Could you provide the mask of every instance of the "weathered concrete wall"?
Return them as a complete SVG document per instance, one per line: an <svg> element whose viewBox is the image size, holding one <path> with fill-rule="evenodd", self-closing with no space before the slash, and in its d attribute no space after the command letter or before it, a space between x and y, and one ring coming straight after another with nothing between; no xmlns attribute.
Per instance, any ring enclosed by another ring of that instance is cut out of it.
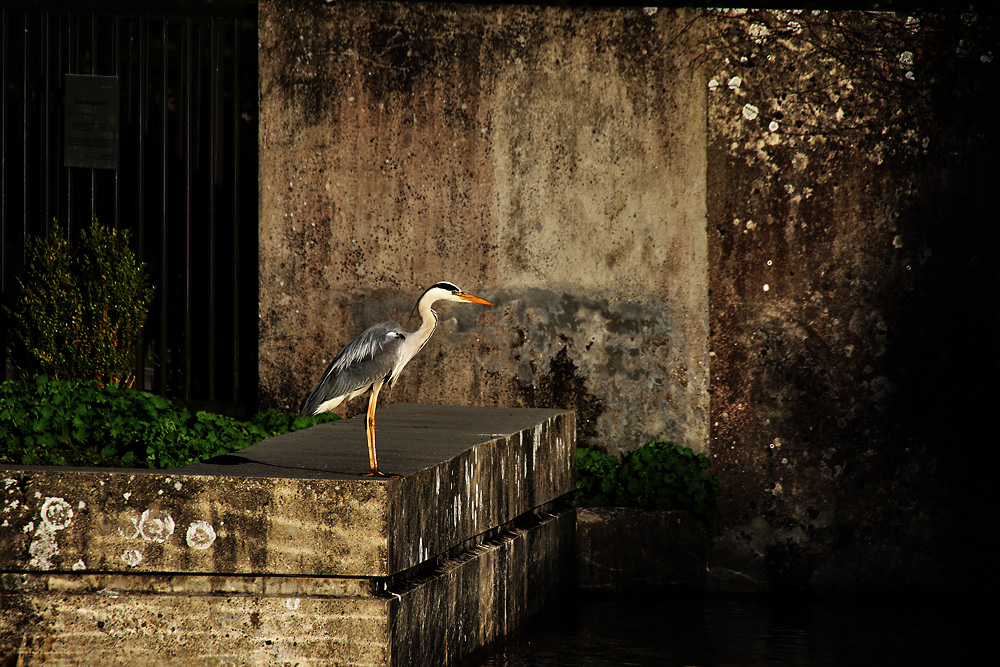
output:
<svg viewBox="0 0 1000 667"><path fill-rule="evenodd" d="M4 600L0 622L0 652L9 664L66 667L85 665L132 667L147 665L198 667L237 664L259 667L290 664L315 667L332 664L371 667L391 665L391 643L387 620L392 603L366 586L347 592L330 589L328 578L270 577L218 577L171 575L100 575L84 573L37 572L1 575Z"/></svg>
<svg viewBox="0 0 1000 667"><path fill-rule="evenodd" d="M325 361L356 332L379 319L406 317L421 287L445 277L498 302L496 308L458 307L445 310L440 331L406 373L396 400L573 407L582 443L617 452L655 436L709 450L722 482L724 508L712 557L714 580L720 586L836 591L907 588L955 589L990 570L967 536L996 529L996 519L981 515L993 454L978 447L997 438L980 430L993 405L998 316L995 205L997 138L989 93L998 85L996 18L986 15L922 16L858 13L715 12L287 2L261 4L261 377L264 402L293 406L316 379Z"/></svg>
<svg viewBox="0 0 1000 667"><path fill-rule="evenodd" d="M260 3L260 216L261 234L260 379L263 404L296 407L340 347L368 325L387 319L405 321L423 288L445 279L496 302L496 308L442 306L442 324L388 401L576 408L581 440L612 451L629 450L655 437L703 449L707 440L707 308L704 86L695 83L688 12L606 11L280 0Z"/></svg>
<svg viewBox="0 0 1000 667"><path fill-rule="evenodd" d="M368 667L456 666L485 646L520 627L570 585L576 517L571 509L547 516L532 528L515 528L457 558L443 561L434 574L386 591L377 590L369 583L325 577L256 577L71 573L59 572L3 573L0 586L4 599L0 612L0 654L7 664L57 667L86 665L207 667L228 664L268 667L278 665Z"/></svg>
<svg viewBox="0 0 1000 667"><path fill-rule="evenodd" d="M995 346L998 309L996 256L997 226L995 207L986 194L995 188L997 133L985 102L998 82L996 24L989 16L922 16L852 13L733 12L714 16L709 72L709 233L712 324L712 456L722 480L724 525L712 556L719 585L833 592L911 589L937 591L997 586L996 568L982 567L975 534L990 534L997 518L986 516L988 482L974 472L992 467L996 449L985 450L980 427L987 401L981 391L997 372L997 355L979 356Z"/></svg>
<svg viewBox="0 0 1000 667"><path fill-rule="evenodd" d="M413 665L467 665L469 657L522 627L545 608L567 595L571 584L576 525L574 509L564 509L552 514L542 514L537 525L529 529L517 528L458 557L445 562L431 576L394 589L389 618L392 652L390 664L394 667L409 667Z"/></svg>

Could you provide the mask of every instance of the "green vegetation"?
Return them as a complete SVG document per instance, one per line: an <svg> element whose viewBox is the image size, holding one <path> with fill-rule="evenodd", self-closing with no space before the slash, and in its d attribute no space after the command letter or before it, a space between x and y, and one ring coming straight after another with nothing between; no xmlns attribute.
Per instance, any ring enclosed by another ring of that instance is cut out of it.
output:
<svg viewBox="0 0 1000 667"><path fill-rule="evenodd" d="M577 449L577 489L575 501L577 505L637 507L650 509L685 510L711 524L718 514L718 476L707 472L710 464L708 458L688 448L662 442L652 442L619 458L595 450Z"/></svg>
<svg viewBox="0 0 1000 667"><path fill-rule="evenodd" d="M12 366L19 377L41 374L56 378L92 379L102 384L117 383L127 376L132 365L135 343L146 318L153 291L144 271L129 248L127 232L118 233L99 224L95 217L89 229L82 229L74 245L68 242L64 230L54 223L47 238L32 239L28 244L24 278L18 280L20 295L5 311L10 338Z"/></svg>
<svg viewBox="0 0 1000 667"><path fill-rule="evenodd" d="M58 380L43 375L0 383L0 462L16 464L170 468L183 466L249 446L264 438L339 418L331 414L307 418L266 410L245 421L206 412L192 412L175 406L167 399L150 393L102 385L94 380Z"/></svg>
<svg viewBox="0 0 1000 667"><path fill-rule="evenodd" d="M141 265L129 248L129 234L100 226L96 219L71 244L58 224L54 223L47 238L32 239L27 246L27 261L18 297L3 310L10 335L10 363L17 380L0 383L0 463L18 464L168 468L179 467L243 448L270 436L338 418L334 415L306 418L269 411L259 412L248 422L206 412L192 413L157 395L117 387L129 376L137 342L154 292Z"/></svg>

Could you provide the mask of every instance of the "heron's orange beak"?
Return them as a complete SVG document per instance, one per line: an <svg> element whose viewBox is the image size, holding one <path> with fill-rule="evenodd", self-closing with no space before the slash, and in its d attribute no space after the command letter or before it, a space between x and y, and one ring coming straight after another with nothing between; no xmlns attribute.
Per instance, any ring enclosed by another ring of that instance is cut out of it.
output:
<svg viewBox="0 0 1000 667"><path fill-rule="evenodd" d="M493 303L479 297L464 292L460 292L456 295L460 298L466 301L477 303L485 305L494 305Z"/></svg>

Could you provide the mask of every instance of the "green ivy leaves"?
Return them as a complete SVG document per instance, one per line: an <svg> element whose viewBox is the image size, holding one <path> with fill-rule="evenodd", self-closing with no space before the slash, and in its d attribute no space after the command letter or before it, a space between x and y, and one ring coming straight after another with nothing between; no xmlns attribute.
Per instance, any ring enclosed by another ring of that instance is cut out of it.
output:
<svg viewBox="0 0 1000 667"><path fill-rule="evenodd" d="M710 524L714 522L718 512L718 476L707 472L710 464L707 457L688 448L662 442L652 442L619 458L595 450L577 449L577 481L576 504L581 505L634 507L667 510L686 510Z"/></svg>
<svg viewBox="0 0 1000 667"><path fill-rule="evenodd" d="M192 413L160 396L140 391L104 386L93 380L64 380L36 376L0 383L0 462L17 464L170 468L183 466L243 448L271 436L339 418L330 414L306 418L270 410L259 412L249 422L207 412Z"/></svg>

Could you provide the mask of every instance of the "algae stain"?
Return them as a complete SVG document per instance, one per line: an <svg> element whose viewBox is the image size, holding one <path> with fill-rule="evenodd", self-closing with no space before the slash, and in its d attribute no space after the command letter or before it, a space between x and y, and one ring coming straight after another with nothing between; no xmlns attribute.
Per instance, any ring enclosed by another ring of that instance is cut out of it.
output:
<svg viewBox="0 0 1000 667"><path fill-rule="evenodd" d="M569 355L568 346L563 346L549 362L549 370L534 384L517 381L518 389L525 399L526 404L536 407L568 409L575 410L577 423L578 439L582 442L597 435L597 421L604 410L604 402L587 389L587 378L581 374L576 364Z"/></svg>

